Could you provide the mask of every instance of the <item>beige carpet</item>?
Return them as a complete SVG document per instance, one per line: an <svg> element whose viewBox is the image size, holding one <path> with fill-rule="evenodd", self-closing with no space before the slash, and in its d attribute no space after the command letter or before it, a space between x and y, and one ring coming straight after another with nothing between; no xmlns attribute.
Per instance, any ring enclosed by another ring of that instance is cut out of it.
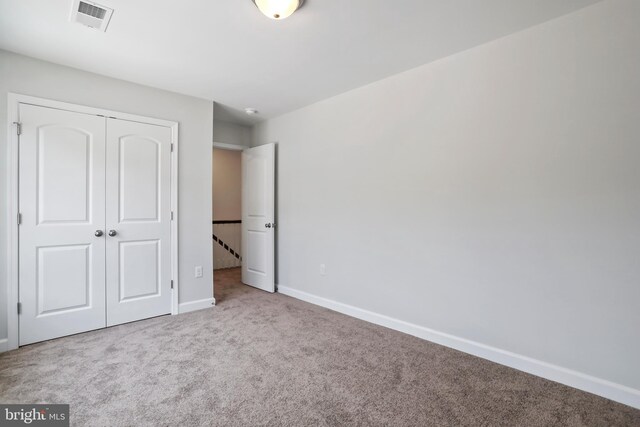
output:
<svg viewBox="0 0 640 427"><path fill-rule="evenodd" d="M640 426L640 411L440 346L277 294L272 295L239 284L238 270L216 271L221 282L216 293L219 306L189 314L157 318L28 346L0 356L0 402L71 403L72 425L111 426L285 425L290 426L321 425L387 425L392 426L475 425L534 426L551 425Z"/></svg>

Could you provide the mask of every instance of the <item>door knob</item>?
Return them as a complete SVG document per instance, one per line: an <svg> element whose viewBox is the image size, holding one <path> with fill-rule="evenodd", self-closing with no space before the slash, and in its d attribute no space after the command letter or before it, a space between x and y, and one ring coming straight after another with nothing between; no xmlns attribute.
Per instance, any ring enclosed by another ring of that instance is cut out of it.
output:
<svg viewBox="0 0 640 427"><path fill-rule="evenodd" d="M266 229L267 228L271 228L271 224L270 223L266 223L268 224L265 224Z"/></svg>
<svg viewBox="0 0 640 427"><path fill-rule="evenodd" d="M109 230L108 235L112 237L116 236L117 234L116 230Z"/></svg>
<svg viewBox="0 0 640 427"><path fill-rule="evenodd" d="M104 234L102 230L96 230L95 233L94 233L96 237L100 237L104 235L102 234Z"/></svg>

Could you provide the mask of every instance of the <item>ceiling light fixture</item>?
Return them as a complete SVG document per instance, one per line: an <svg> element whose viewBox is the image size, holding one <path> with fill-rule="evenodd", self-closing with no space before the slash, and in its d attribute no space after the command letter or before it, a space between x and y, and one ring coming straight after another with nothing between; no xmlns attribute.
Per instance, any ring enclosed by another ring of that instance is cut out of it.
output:
<svg viewBox="0 0 640 427"><path fill-rule="evenodd" d="M287 18L303 5L304 0L252 0L254 3L263 14L268 17L275 20L281 20Z"/></svg>
<svg viewBox="0 0 640 427"><path fill-rule="evenodd" d="M248 115L256 115L260 112L257 109L253 108L245 108L245 113Z"/></svg>

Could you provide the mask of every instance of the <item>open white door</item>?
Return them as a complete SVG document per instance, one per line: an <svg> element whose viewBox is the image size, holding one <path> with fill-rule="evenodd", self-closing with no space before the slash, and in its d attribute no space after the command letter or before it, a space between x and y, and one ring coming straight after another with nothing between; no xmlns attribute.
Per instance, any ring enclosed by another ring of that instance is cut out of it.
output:
<svg viewBox="0 0 640 427"><path fill-rule="evenodd" d="M243 150L242 158L242 283L270 292L275 292L275 241L274 237L275 229L275 144L268 144L257 147Z"/></svg>

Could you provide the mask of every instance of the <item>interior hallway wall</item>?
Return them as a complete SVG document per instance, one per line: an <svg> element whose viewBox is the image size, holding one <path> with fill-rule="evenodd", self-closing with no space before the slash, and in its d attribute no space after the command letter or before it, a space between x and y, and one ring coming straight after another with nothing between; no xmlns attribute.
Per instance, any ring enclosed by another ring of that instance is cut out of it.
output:
<svg viewBox="0 0 640 427"><path fill-rule="evenodd" d="M237 220L241 219L241 151L237 151L213 148L213 220Z"/></svg>
<svg viewBox="0 0 640 427"><path fill-rule="evenodd" d="M226 221L241 220L241 151L226 150L213 148L213 221ZM213 224L214 234L237 253L241 254L241 224ZM214 268L227 268L240 266L240 260L214 240L213 248Z"/></svg>

